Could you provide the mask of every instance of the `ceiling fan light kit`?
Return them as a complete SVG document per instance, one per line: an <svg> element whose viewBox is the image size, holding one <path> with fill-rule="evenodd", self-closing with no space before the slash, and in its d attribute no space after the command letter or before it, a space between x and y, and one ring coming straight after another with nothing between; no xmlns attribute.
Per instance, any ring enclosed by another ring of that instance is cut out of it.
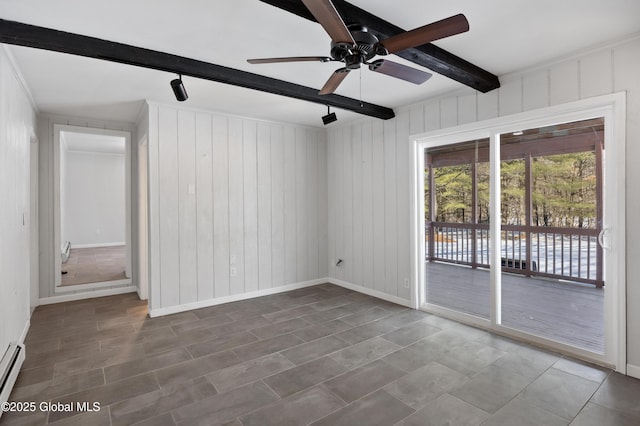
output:
<svg viewBox="0 0 640 426"><path fill-rule="evenodd" d="M308 61L313 60L323 62L342 62L345 66L335 71L319 92L320 96L334 93L350 71L360 69L361 65L367 65L370 70L376 72L418 85L428 80L432 75L427 72L385 59L372 60L376 56L384 56L426 44L436 40L469 31L469 23L462 13L409 31L405 31L391 37L381 40L365 26L359 23L351 23L347 25L337 11L331 0L302 0L307 9L322 26L331 38L330 57L295 57L252 59L247 60L251 64Z"/></svg>

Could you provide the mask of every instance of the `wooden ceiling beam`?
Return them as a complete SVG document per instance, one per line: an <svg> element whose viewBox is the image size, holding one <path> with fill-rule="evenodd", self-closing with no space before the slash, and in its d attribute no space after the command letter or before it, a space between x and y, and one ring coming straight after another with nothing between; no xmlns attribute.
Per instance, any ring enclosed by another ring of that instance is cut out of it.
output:
<svg viewBox="0 0 640 426"><path fill-rule="evenodd" d="M395 116L393 110L389 108L334 94L320 96L317 89L296 84L236 69L171 54L110 41L17 22L0 19L0 43L23 46L115 62L228 84L334 107L381 119L389 119Z"/></svg>
<svg viewBox="0 0 640 426"><path fill-rule="evenodd" d="M421 66L459 82L483 93L499 88L500 84L497 76L459 57L440 48L430 43L418 47L402 50L394 54ZM333 4L345 23L358 23L366 27L380 39L384 39L401 33L405 30L343 0L332 0ZM317 21L300 0L261 0L261 1L317 23Z"/></svg>

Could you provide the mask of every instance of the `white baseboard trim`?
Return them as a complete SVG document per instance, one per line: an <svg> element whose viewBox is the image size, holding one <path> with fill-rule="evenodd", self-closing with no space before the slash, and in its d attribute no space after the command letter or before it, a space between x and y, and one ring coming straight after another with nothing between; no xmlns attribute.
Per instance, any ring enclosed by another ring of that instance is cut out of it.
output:
<svg viewBox="0 0 640 426"><path fill-rule="evenodd" d="M84 284L80 284L65 286L57 286L54 291L56 295L73 292L89 290L94 290L107 287L113 287L121 285L131 285L132 283L131 277L126 279L110 281L90 283Z"/></svg>
<svg viewBox="0 0 640 426"><path fill-rule="evenodd" d="M635 378L640 379L640 366L633 365L631 364L627 364L626 367L626 373L627 375Z"/></svg>
<svg viewBox="0 0 640 426"><path fill-rule="evenodd" d="M241 294L210 299L173 306L149 310L149 317L155 317L173 314L212 306L264 296L280 293L330 282L328 278L323 278L303 282L286 285L263 290L255 291Z"/></svg>
<svg viewBox="0 0 640 426"><path fill-rule="evenodd" d="M377 290L367 288L334 278L326 278L327 282L352 290L358 292L365 294L384 300L404 306L414 309L410 300L391 295L381 292Z"/></svg>
<svg viewBox="0 0 640 426"><path fill-rule="evenodd" d="M26 322L22 332L19 338L19 339L18 343L22 345L23 345L30 327L30 319L26 321Z"/></svg>
<svg viewBox="0 0 640 426"><path fill-rule="evenodd" d="M143 297L141 289L138 287L136 287L136 292L140 300L148 300L148 298L147 297Z"/></svg>
<svg viewBox="0 0 640 426"><path fill-rule="evenodd" d="M71 248L77 248L75 249L84 248L91 248L108 247L121 246L126 245L126 242L112 242L111 243L107 243L85 244L71 244Z"/></svg>
<svg viewBox="0 0 640 426"><path fill-rule="evenodd" d="M39 304L43 305L59 303L87 299L115 295L133 292L137 292L137 287L133 286L124 287L86 292L41 298L39 300Z"/></svg>

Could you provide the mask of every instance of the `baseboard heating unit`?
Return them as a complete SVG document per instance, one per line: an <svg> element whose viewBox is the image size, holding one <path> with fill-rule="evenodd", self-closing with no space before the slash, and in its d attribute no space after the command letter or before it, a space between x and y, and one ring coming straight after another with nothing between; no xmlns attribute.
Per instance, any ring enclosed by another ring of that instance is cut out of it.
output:
<svg viewBox="0 0 640 426"><path fill-rule="evenodd" d="M25 358L25 351L24 346L16 343L10 343L0 362L0 404L7 402L20 370ZM0 410L0 416L2 416L2 410Z"/></svg>

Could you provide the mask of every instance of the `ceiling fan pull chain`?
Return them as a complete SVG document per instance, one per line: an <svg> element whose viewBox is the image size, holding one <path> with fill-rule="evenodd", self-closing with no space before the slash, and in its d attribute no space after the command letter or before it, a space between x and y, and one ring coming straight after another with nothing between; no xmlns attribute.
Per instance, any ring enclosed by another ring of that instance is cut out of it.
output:
<svg viewBox="0 0 640 426"><path fill-rule="evenodd" d="M362 68L360 68L359 71L360 88L359 99L360 103L360 107L363 107L362 96Z"/></svg>

